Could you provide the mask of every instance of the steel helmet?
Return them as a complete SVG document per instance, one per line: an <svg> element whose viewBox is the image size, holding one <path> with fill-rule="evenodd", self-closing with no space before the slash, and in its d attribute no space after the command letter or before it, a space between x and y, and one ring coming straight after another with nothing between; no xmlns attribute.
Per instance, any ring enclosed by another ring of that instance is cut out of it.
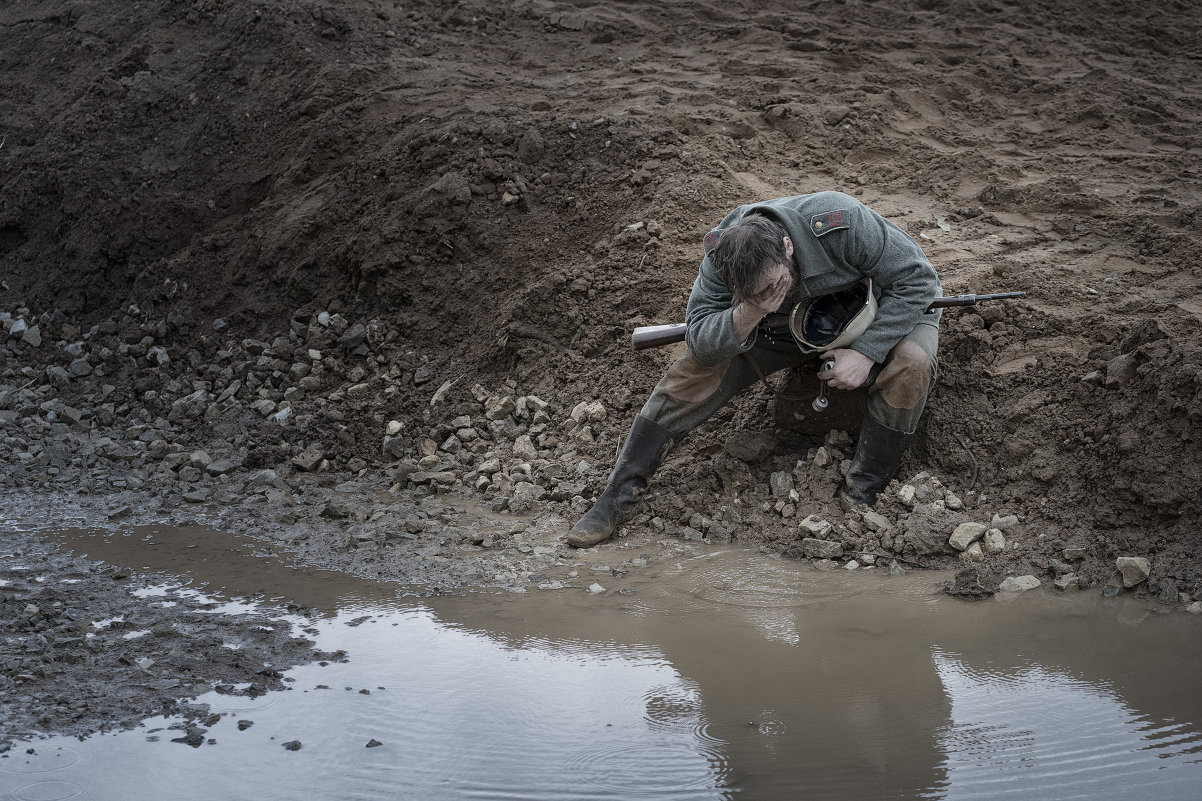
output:
<svg viewBox="0 0 1202 801"><path fill-rule="evenodd" d="M866 278L860 283L850 288L836 293L805 299L795 307L790 316L789 327L794 338L802 349L825 351L848 346L856 340L874 321L878 308L871 279Z"/></svg>

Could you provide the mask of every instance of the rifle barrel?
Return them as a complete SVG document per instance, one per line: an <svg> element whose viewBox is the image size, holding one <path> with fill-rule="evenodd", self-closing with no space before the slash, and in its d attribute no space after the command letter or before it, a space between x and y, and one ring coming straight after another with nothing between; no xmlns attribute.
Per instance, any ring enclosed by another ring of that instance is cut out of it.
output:
<svg viewBox="0 0 1202 801"><path fill-rule="evenodd" d="M989 294L971 294L943 297L935 299L927 309L975 305L982 302L1025 297L1027 293L1023 291Z"/></svg>
<svg viewBox="0 0 1202 801"><path fill-rule="evenodd" d="M631 341L635 350L639 350L667 345L686 340L686 323L669 324L635 327ZM977 305L982 302L1025 297L1028 294L1024 291L1008 292L1007 293L958 295L938 298L931 303L928 309Z"/></svg>

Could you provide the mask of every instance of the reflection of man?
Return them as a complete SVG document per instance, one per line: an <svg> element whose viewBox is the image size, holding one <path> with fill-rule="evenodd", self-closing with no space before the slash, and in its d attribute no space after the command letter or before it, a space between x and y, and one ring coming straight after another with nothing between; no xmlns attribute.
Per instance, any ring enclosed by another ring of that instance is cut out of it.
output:
<svg viewBox="0 0 1202 801"><path fill-rule="evenodd" d="M687 352L669 368L634 421L602 496L568 534L568 543L585 548L609 538L636 509L651 478L672 445L762 375L810 361L816 354L801 351L789 331L787 311L802 300L844 291L870 279L879 304L874 321L852 343L823 353L835 366L817 375L838 390L869 386L868 409L851 467L837 495L850 505L871 505L896 471L935 379L940 312L925 313L928 306L942 292L934 269L919 247L899 228L848 195L824 192L737 207L704 239L705 253L687 305Z"/></svg>

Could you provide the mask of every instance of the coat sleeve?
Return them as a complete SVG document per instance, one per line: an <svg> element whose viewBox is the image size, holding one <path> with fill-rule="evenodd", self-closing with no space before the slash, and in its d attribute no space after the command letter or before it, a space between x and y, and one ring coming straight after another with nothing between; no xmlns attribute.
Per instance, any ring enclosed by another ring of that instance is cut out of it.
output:
<svg viewBox="0 0 1202 801"><path fill-rule="evenodd" d="M740 342L735 334L732 317L733 295L719 277L708 254L702 261L688 301L686 315L686 343L693 356L707 366L714 366L752 348L756 339L755 329L746 341Z"/></svg>
<svg viewBox="0 0 1202 801"><path fill-rule="evenodd" d="M881 290L875 322L850 346L878 363L883 363L889 352L920 322L938 325L940 310L928 315L924 313L931 302L941 295L941 287L935 270L919 246L898 227L861 204L854 211L856 217L844 242L843 260L872 279Z"/></svg>

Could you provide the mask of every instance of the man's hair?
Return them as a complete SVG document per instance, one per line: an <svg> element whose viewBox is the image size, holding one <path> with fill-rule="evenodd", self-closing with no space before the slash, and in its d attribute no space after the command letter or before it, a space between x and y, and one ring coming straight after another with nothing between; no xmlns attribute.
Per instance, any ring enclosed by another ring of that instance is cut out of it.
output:
<svg viewBox="0 0 1202 801"><path fill-rule="evenodd" d="M745 298L753 292L757 281L765 270L777 265L791 263L782 240L788 235L783 225L761 214L750 214L723 230L711 256L720 278L737 299Z"/></svg>

